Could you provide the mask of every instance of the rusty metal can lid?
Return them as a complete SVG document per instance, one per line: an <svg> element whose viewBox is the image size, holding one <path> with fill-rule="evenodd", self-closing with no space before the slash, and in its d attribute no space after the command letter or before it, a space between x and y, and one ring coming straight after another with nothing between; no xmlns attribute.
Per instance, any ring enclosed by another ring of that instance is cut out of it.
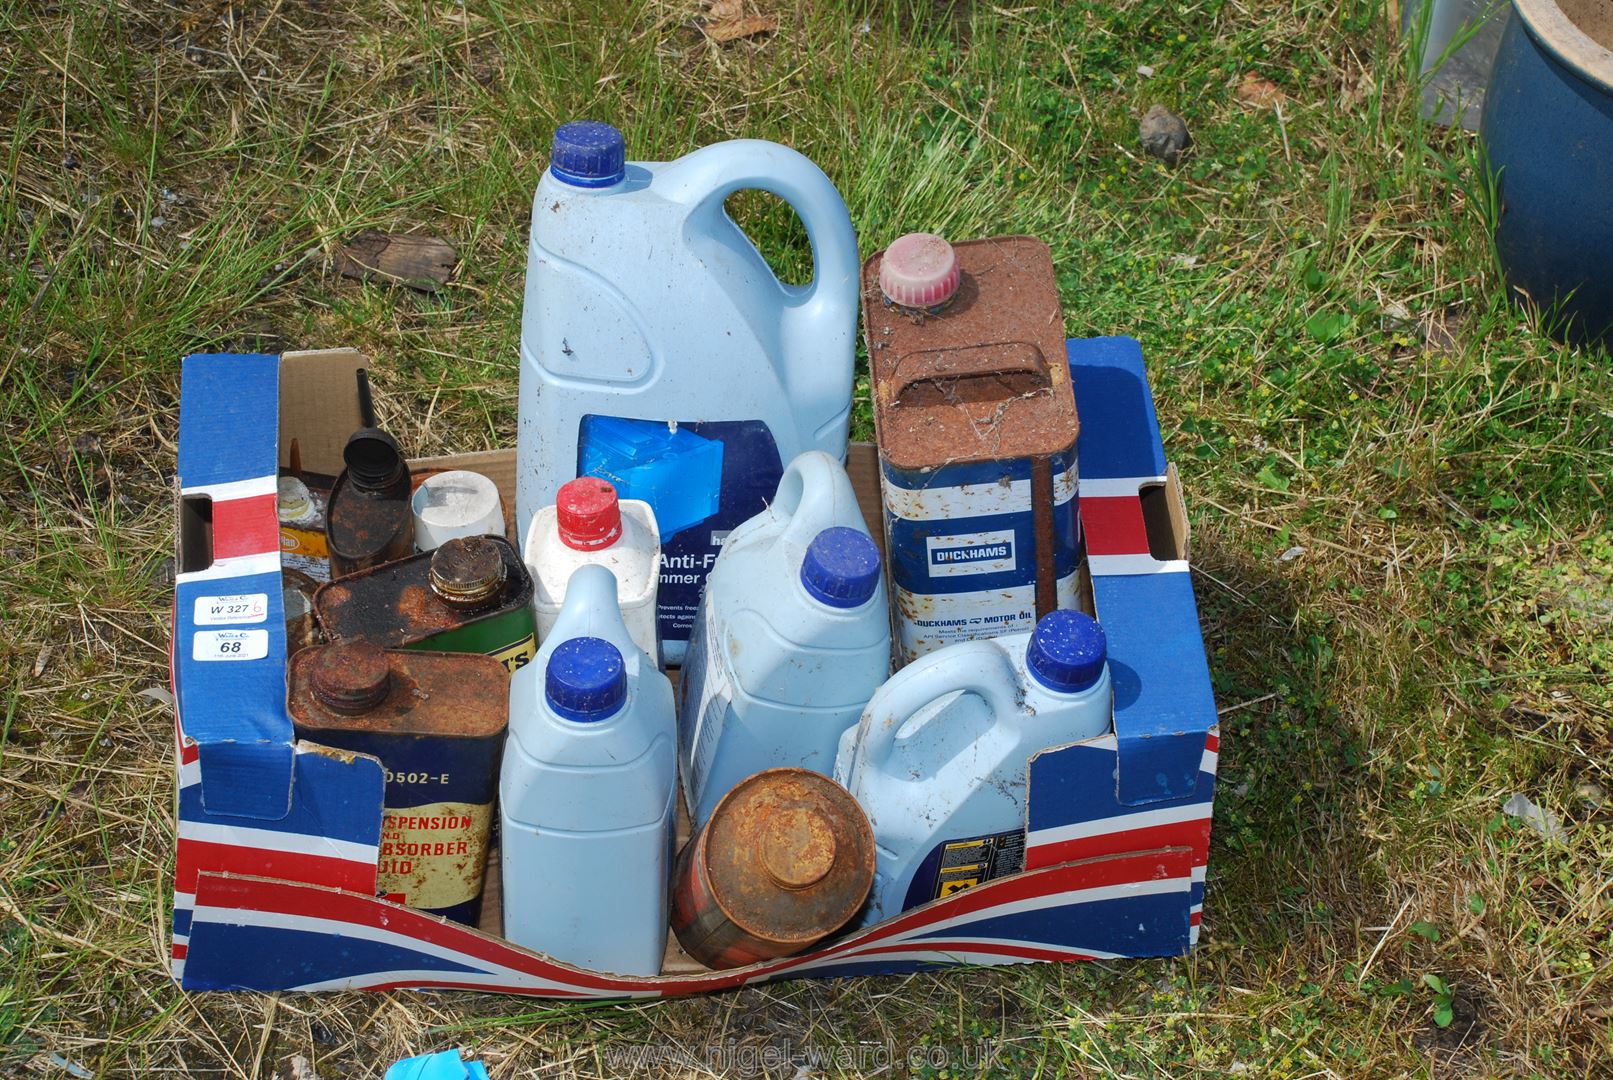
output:
<svg viewBox="0 0 1613 1080"><path fill-rule="evenodd" d="M385 699L390 688L390 662L384 650L368 641L322 646L312 661L309 676L314 695L321 703L335 711L346 714L361 713L373 708Z"/></svg>
<svg viewBox="0 0 1613 1080"><path fill-rule="evenodd" d="M429 579L433 592L447 602L456 606L472 607L485 602L497 594L506 577L506 566L499 547L486 537L475 536L450 539L435 550L430 558Z"/></svg>
<svg viewBox="0 0 1613 1080"><path fill-rule="evenodd" d="M918 232L902 235L885 250L880 263L879 286L885 298L900 307L925 310L938 309L952 299L961 282L961 272L958 260L950 244L939 235Z"/></svg>
<svg viewBox="0 0 1613 1080"><path fill-rule="evenodd" d="M727 918L746 933L772 942L810 944L845 925L863 904L873 880L875 853L872 831L864 813L845 789L823 775L798 768L779 768L755 774L731 789L712 812L705 846L706 872L712 896Z"/></svg>

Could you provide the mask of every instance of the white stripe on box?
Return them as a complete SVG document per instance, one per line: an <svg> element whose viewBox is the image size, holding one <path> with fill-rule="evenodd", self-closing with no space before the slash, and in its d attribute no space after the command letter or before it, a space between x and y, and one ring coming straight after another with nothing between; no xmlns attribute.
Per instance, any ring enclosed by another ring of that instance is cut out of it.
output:
<svg viewBox="0 0 1613 1080"><path fill-rule="evenodd" d="M1186 573L1191 568L1187 560L1158 560L1146 553L1132 554L1088 555L1089 570L1092 576L1132 576L1165 573Z"/></svg>
<svg viewBox="0 0 1613 1080"><path fill-rule="evenodd" d="M1206 878L1207 864L1198 864L1192 867L1191 874L1191 879L1193 883L1200 884L1205 884Z"/></svg>
<svg viewBox="0 0 1613 1080"><path fill-rule="evenodd" d="M1216 773L1218 766L1218 752L1206 749L1203 755L1200 768L1201 772Z"/></svg>
<svg viewBox="0 0 1613 1080"><path fill-rule="evenodd" d="M176 574L176 584L182 584L276 573L281 569L280 550L276 549L268 552L219 559L206 569Z"/></svg>
<svg viewBox="0 0 1613 1080"><path fill-rule="evenodd" d="M889 482L881 485L886 511L906 520L925 522L937 519L944 509L946 517L969 518L1031 512L1031 480L1023 479L1007 483L991 482L908 489ZM1053 484L1055 506L1066 503L1076 495L1077 486L1071 470L1055 473Z"/></svg>
<svg viewBox="0 0 1613 1080"><path fill-rule="evenodd" d="M1115 833L1208 819L1211 815L1211 803L1206 801L1121 815L1038 830L1030 833L1028 839L1029 846L1041 846Z"/></svg>
<svg viewBox="0 0 1613 1080"><path fill-rule="evenodd" d="M187 820L181 820L178 825L178 839L320 857L331 857L348 861L373 865L378 861L379 846L309 834L287 832Z"/></svg>
<svg viewBox="0 0 1613 1080"><path fill-rule="evenodd" d="M278 476L271 474L243 480L188 486L181 488L182 497L204 496L215 502L230 501L278 493Z"/></svg>
<svg viewBox="0 0 1613 1080"><path fill-rule="evenodd" d="M1165 476L1142 476L1126 478L1100 478L1082 477L1079 482L1079 490L1082 498L1114 498L1139 496L1141 487L1166 483Z"/></svg>

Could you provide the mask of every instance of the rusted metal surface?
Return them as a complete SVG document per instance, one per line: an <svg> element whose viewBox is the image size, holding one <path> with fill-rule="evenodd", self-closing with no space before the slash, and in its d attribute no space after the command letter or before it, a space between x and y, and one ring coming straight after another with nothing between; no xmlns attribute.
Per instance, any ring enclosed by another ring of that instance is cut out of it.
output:
<svg viewBox="0 0 1613 1080"><path fill-rule="evenodd" d="M685 952L711 968L728 968L804 951L845 925L863 904L873 880L875 857L872 831L862 810L842 787L821 774L794 768L766 770L736 785L717 806L707 824L686 844L676 864L672 902L672 927Z"/></svg>
<svg viewBox="0 0 1613 1080"><path fill-rule="evenodd" d="M340 578L370 567L407 557L413 551L413 517L410 504L411 480L408 466L396 441L378 428L361 428L350 437L343 454L347 465L331 492L325 519L332 578Z"/></svg>
<svg viewBox="0 0 1613 1080"><path fill-rule="evenodd" d="M919 469L948 464L1051 455L1071 448L1077 433L1077 418L1065 351L1062 309L1048 246L1031 237L1015 236L962 242L952 245L962 273L958 291L940 314L917 314L886 303L879 286L880 252L868 260L863 269L863 310L872 373L875 420L881 456L897 468Z"/></svg>
<svg viewBox="0 0 1613 1080"><path fill-rule="evenodd" d="M379 891L406 904L474 925L479 915L500 757L508 718L508 682L503 665L487 655L385 650L365 642L312 647L295 655L289 665L287 706L299 739L349 752L373 755L381 761L387 780L378 873Z"/></svg>
<svg viewBox="0 0 1613 1080"><path fill-rule="evenodd" d="M429 562L428 578L433 592L451 607L462 610L475 610L486 606L493 601L506 580L508 572L501 550L489 537L467 537L449 540L432 552Z"/></svg>
<svg viewBox="0 0 1613 1080"><path fill-rule="evenodd" d="M870 358L897 660L900 665L951 643L1022 632L1055 608L1075 605L1080 551L1075 449L1079 426L1065 347L1062 310L1049 249L1031 237L1001 237L953 244L957 267L947 264L949 299L921 310L891 303L880 286L886 251L875 254L863 268L865 334ZM918 268L911 235L892 245L891 279ZM925 235L927 245L944 255L945 241Z"/></svg>
<svg viewBox="0 0 1613 1080"><path fill-rule="evenodd" d="M402 648L480 620L527 608L532 596L532 580L514 547L502 537L488 536L450 541L434 552L420 554L348 576L320 587L315 597L315 613L322 628L332 641L366 640L388 648Z"/></svg>
<svg viewBox="0 0 1613 1080"><path fill-rule="evenodd" d="M313 597L320 583L308 574L300 570L284 567L281 571L283 611L285 616L287 651L288 658L305 648L320 642L320 635L313 614Z"/></svg>

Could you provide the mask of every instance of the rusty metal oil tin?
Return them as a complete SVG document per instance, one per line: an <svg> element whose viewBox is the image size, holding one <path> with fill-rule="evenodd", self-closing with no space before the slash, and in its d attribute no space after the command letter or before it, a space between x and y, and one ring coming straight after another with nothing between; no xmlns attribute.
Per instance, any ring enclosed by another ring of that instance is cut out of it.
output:
<svg viewBox="0 0 1613 1080"><path fill-rule="evenodd" d="M865 815L844 788L822 775L795 767L757 772L734 787L718 804L707 824L684 846L674 872L671 926L688 955L712 968L728 968L801 952L847 924L863 904L872 884L875 862L873 834Z"/></svg>
<svg viewBox="0 0 1613 1080"><path fill-rule="evenodd" d="M297 569L281 568L283 610L285 615L287 658L306 648L318 643L320 637L313 614L313 597L320 583L308 574Z"/></svg>
<svg viewBox="0 0 1613 1080"><path fill-rule="evenodd" d="M324 585L315 593L314 610L319 624L331 641L368 641L383 647L483 653L494 656L512 673L536 655L535 619L531 606L533 587L529 573L513 546L501 536L455 538L432 551L356 573Z"/></svg>
<svg viewBox="0 0 1613 1080"><path fill-rule="evenodd" d="M508 681L499 663L484 655L384 650L370 643L316 646L297 653L289 664L287 704L298 738L380 759L386 779L378 872L379 892L399 902L473 926L478 922L502 748L508 721Z"/></svg>
<svg viewBox="0 0 1613 1080"><path fill-rule="evenodd" d="M397 442L380 428L366 427L352 433L343 451L345 467L330 493L325 524L331 578L339 578L376 565L407 557L413 550L412 482L409 467Z"/></svg>
<svg viewBox="0 0 1613 1080"><path fill-rule="evenodd" d="M1077 510L1076 411L1066 353L1061 306L1049 248L1032 237L1002 237L952 244L928 234L908 234L868 260L863 269L863 306L869 358L899 661L904 663L950 643L1031 630L1040 615L1076 605L1081 542Z"/></svg>

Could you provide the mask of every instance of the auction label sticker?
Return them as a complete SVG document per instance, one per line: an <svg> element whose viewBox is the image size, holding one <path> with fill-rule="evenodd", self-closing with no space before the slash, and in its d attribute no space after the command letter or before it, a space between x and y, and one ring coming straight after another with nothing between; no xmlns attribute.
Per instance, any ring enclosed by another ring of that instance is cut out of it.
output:
<svg viewBox="0 0 1613 1080"><path fill-rule="evenodd" d="M192 659L199 662L216 661L236 661L257 660L266 657L268 650L268 631L264 629L251 630L220 630L198 631L193 638Z"/></svg>
<svg viewBox="0 0 1613 1080"><path fill-rule="evenodd" d="M268 609L268 594L260 593L213 596L199 596L195 599L193 621L198 626L232 625L246 623L260 623L266 621Z"/></svg>

